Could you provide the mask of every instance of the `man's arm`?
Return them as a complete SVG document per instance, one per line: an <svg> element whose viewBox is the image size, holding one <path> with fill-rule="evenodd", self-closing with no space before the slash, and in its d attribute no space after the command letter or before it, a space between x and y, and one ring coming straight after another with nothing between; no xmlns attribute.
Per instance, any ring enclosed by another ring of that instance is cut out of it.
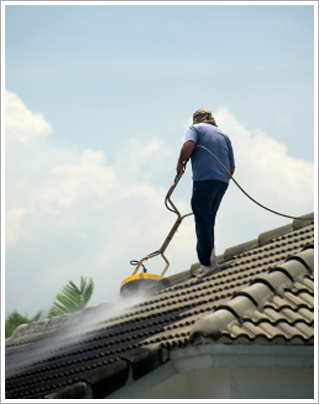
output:
<svg viewBox="0 0 319 404"><path fill-rule="evenodd" d="M195 143L192 141L190 140L185 142L181 150L177 166L177 174L181 174L180 173L182 170L183 164L187 162L193 151L195 147Z"/></svg>
<svg viewBox="0 0 319 404"><path fill-rule="evenodd" d="M235 167L234 166L230 166L230 173L232 177L235 171Z"/></svg>

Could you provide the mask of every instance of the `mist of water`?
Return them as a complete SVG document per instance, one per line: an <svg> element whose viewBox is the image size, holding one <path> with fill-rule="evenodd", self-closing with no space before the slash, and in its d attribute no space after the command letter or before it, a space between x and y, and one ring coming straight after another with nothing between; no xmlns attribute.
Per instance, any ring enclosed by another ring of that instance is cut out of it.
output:
<svg viewBox="0 0 319 404"><path fill-rule="evenodd" d="M129 312L134 311L134 307L146 300L150 296L144 291L139 291L131 295L123 297L122 296L108 303L102 305L69 315L64 326L60 330L44 333L34 335L36 339L39 335L40 338L30 343L28 347L21 345L23 352L15 351L10 356L10 348L7 350L9 355L6 358L6 378L25 371L30 367L53 356L71 349L72 345L76 344L88 338L90 333L97 330L105 328L120 321L119 317ZM16 342L24 341L18 337ZM52 321L57 321L57 318L53 318ZM33 335L27 337L31 340ZM15 341L13 338L11 342Z"/></svg>

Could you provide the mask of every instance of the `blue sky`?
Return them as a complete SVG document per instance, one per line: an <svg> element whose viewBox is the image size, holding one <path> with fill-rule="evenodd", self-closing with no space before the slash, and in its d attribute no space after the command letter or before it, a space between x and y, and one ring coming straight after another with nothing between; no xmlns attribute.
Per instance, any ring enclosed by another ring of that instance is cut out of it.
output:
<svg viewBox="0 0 319 404"><path fill-rule="evenodd" d="M300 5L221 5L207 4L117 5L11 5L2 1L2 12L5 6L5 81L1 84L6 98L6 265L5 279L6 313L15 309L32 315L38 310L49 308L60 289L71 279L78 283L81 275L94 278L96 285L91 304L96 305L116 298L121 280L132 273L129 259L139 259L160 247L175 219L164 207L163 199L175 175L176 162L185 132L196 109L203 107L211 109L220 127L232 139L236 161L236 178L250 194L273 209L292 215L301 215L314 210L315 119L314 112L314 39L315 35L314 2L304 2ZM258 237L259 233L291 222L254 207L231 185L225 197L217 222L217 253L222 253L226 248ZM196 259L193 219L187 218L166 252L172 263L167 275L187 269ZM181 210L190 211L191 171L189 167L174 195ZM154 264L154 272L161 272L162 262Z"/></svg>

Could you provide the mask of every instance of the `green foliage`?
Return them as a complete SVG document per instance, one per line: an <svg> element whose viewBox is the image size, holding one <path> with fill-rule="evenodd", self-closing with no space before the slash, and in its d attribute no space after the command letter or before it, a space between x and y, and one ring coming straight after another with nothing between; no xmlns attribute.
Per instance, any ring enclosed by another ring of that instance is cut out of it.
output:
<svg viewBox="0 0 319 404"><path fill-rule="evenodd" d="M10 313L5 321L5 338L7 338L11 336L16 327L17 327L22 324L28 324L34 321L38 321L42 315L42 311L39 311L34 317L30 318L27 317L27 313L25 317L19 313L15 310L11 313Z"/></svg>
<svg viewBox="0 0 319 404"><path fill-rule="evenodd" d="M70 314L80 310L84 310L93 293L94 285L93 279L91 277L88 282L86 278L81 277L81 283L80 288L76 286L74 282L70 281L69 282L56 297L57 301L54 302L51 308L49 313L49 317L60 316L66 314Z"/></svg>
<svg viewBox="0 0 319 404"><path fill-rule="evenodd" d="M92 278L89 279L81 277L81 283L80 287L76 286L74 282L70 281L69 282L56 297L57 301L53 303L49 313L49 317L58 316L74 313L76 311L85 309L92 295L94 287L94 283ZM34 321L38 321L44 312L40 311L30 319L27 314L24 316L15 310L8 315L5 321L5 338L10 337L15 329L22 324L28 324Z"/></svg>

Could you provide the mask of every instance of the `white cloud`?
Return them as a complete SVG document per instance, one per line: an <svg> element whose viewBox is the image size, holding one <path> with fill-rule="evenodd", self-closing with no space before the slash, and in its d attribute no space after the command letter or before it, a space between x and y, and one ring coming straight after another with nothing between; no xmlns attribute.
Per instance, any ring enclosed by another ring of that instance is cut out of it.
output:
<svg viewBox="0 0 319 404"><path fill-rule="evenodd" d="M139 180L148 181L151 177L159 175L165 162L175 157L169 148L164 147L162 142L158 139L151 139L145 144L141 145L141 142L137 138L132 138L127 141L124 144L116 153L116 162L115 169L118 174L129 183L138 178Z"/></svg>
<svg viewBox="0 0 319 404"><path fill-rule="evenodd" d="M52 132L52 128L51 124L47 123L42 115L38 112L34 113L30 111L16 94L5 90L5 105L6 117L5 115L6 123L5 127L6 133L6 142L11 143L11 141L16 140L20 142L25 143L38 137L44 137L50 135Z"/></svg>
<svg viewBox="0 0 319 404"><path fill-rule="evenodd" d="M11 245L17 243L21 237L27 237L28 235L27 231L23 229L21 224L22 218L30 212L26 209L20 208L10 208L6 213L6 244Z"/></svg>
<svg viewBox="0 0 319 404"><path fill-rule="evenodd" d="M53 167L47 174L47 179L44 185L32 199L32 203L37 209L39 213L58 213L64 209L73 208L79 205L83 200L87 200L93 197L98 198L103 198L103 203L106 204L112 199L112 193L117 186L117 178L113 168L105 166L105 155L101 152L95 152L91 150L85 150L82 154L78 163L69 164L68 162L60 162Z"/></svg>

